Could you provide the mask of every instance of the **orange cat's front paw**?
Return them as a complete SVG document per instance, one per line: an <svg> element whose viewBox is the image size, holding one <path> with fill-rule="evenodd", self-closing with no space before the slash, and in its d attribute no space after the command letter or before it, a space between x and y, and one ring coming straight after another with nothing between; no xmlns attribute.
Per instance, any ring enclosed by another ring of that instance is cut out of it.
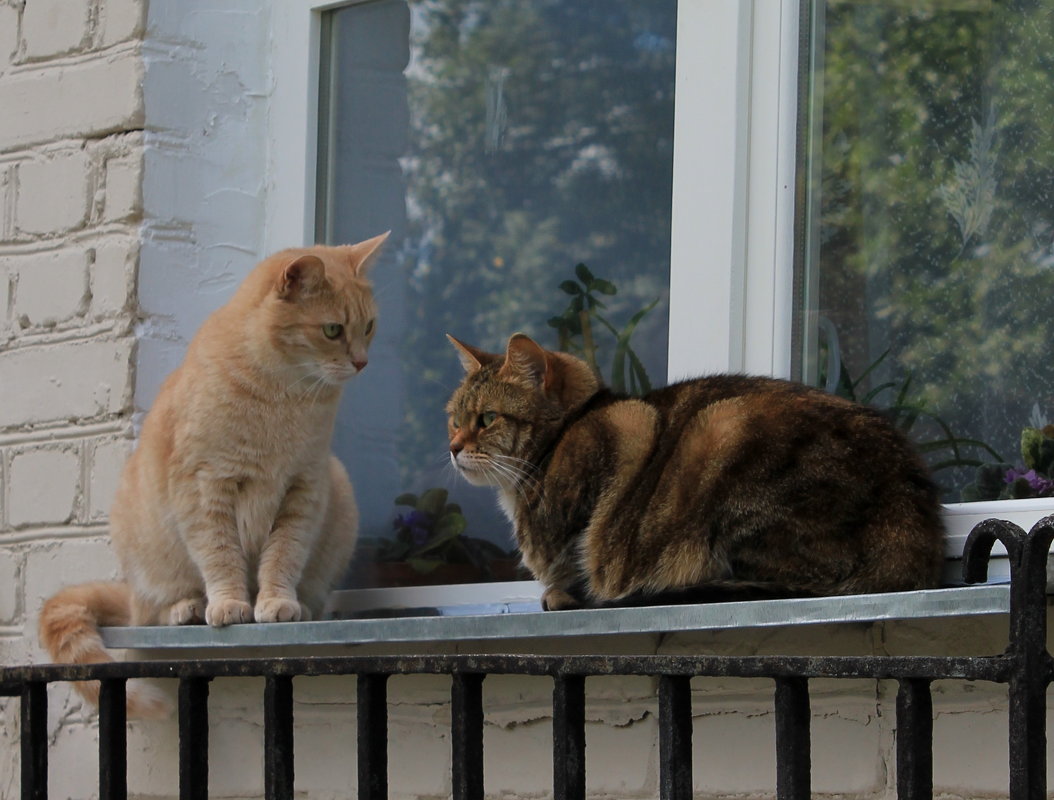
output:
<svg viewBox="0 0 1054 800"><path fill-rule="evenodd" d="M201 624L206 618L206 606L203 598L191 598L183 600L172 605L169 610L169 625L175 625Z"/></svg>
<svg viewBox="0 0 1054 800"><path fill-rule="evenodd" d="M223 627L233 624L247 623L252 621L253 617L252 605L243 601L232 599L219 599L208 604L206 610L206 620L209 625L215 627Z"/></svg>
<svg viewBox="0 0 1054 800"><path fill-rule="evenodd" d="M302 608L300 602L284 598L269 598L265 599L258 599L254 612L255 620L260 623L275 622L287 622L300 621L302 617Z"/></svg>

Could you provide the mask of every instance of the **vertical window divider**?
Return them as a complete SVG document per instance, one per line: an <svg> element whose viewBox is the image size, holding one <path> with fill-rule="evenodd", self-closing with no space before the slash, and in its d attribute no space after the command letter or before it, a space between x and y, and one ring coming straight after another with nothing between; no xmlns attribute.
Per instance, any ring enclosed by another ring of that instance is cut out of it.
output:
<svg viewBox="0 0 1054 800"><path fill-rule="evenodd" d="M775 695L776 764L777 768L777 800L808 800L811 796L811 760L810 703L807 677L777 677Z"/></svg>

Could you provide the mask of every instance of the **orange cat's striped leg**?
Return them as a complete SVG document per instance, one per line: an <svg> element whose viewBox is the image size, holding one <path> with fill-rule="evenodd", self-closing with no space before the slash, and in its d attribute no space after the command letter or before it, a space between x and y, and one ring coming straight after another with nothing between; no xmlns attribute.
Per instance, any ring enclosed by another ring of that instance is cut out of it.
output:
<svg viewBox="0 0 1054 800"><path fill-rule="evenodd" d="M258 590L254 612L256 622L279 622L298 621L304 618L305 610L298 599L297 590L310 554L319 536L322 522L319 509L324 508L329 486L327 481L311 476L294 481L284 498L273 527L261 553L258 571Z"/></svg>
<svg viewBox="0 0 1054 800"><path fill-rule="evenodd" d="M206 599L205 618L209 625L218 627L252 621L252 607L249 601L247 559L239 538L235 513L235 504L238 488L236 480L211 478L206 475L200 475L197 484L198 492L184 512L187 523L184 535L188 550L204 579Z"/></svg>

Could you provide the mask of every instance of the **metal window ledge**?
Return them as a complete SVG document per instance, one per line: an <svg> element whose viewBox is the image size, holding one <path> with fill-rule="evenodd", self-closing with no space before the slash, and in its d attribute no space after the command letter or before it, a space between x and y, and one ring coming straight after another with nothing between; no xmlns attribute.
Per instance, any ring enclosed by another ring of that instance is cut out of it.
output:
<svg viewBox="0 0 1054 800"><path fill-rule="evenodd" d="M104 628L102 634L106 647L126 649L264 647L301 647L408 642L442 642L708 631L814 624L850 623L1008 614L1011 588L1003 583L898 593L627 608L540 612L536 603L504 603L480 614L481 606L410 611L411 616L330 620L311 622L236 625L218 630L204 626Z"/></svg>

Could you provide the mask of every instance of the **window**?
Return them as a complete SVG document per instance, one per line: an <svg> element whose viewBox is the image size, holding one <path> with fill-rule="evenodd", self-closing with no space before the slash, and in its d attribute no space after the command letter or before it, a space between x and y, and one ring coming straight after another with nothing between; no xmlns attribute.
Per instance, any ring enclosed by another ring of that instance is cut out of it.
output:
<svg viewBox="0 0 1054 800"><path fill-rule="evenodd" d="M1054 151L1048 120L1054 97L1051 80L1054 2L905 3L812 0L808 96L803 169L807 186L797 287L795 373L805 381L888 408L925 449L947 503L1035 497L1034 508L1049 507L1054 484L1054 428L1043 430L1054 416L1054 362L1050 357L1049 297L1054 296L1054 219L1050 199L1054 176Z"/></svg>
<svg viewBox="0 0 1054 800"><path fill-rule="evenodd" d="M510 211L517 211L522 222L531 197L498 194L485 211L503 220L462 251L424 236L426 211L437 208L410 182L444 168L436 163L421 164L422 142L412 140L424 118L414 105L444 85L466 90L449 101L464 115L461 169L474 178L509 180L489 167L522 141L525 104L515 70L479 48L448 56L414 53L428 39L430 16L455 7L467 27L457 34L482 36L498 13L527 19L568 12L587 27L578 30L603 31L621 13L635 34L612 37L641 59L664 61L673 74L672 151L660 161L669 172L668 253L639 274L598 259L600 250L574 255L575 239L562 232L539 252L558 253L546 288L525 280L525 289L488 316L476 308L450 332L494 349L514 327L556 339L545 321L567 305L558 285L583 261L599 277L614 280L624 304L610 310L619 323L660 297L634 337L650 375L670 380L716 371L744 371L827 382L821 363L832 362L832 343L856 358L845 366L848 375L859 376L883 351L884 322L863 314L847 325L845 315L871 296L833 293L837 253L827 248L825 158L837 158L830 146L845 143L832 132L825 138L825 84L866 72L868 47L887 53L882 26L852 31L852 13L911 15L914 24L967 12L940 11L948 4L913 11L902 4L780 1L455 3L291 1L274 7L276 85L273 116L273 195L269 199L268 241L281 247L291 240L360 238L391 226L392 207L405 225L389 260L376 268L383 300L395 304L382 328L396 338L378 350L362 383L350 389L353 406L369 381L405 393L413 387L387 360L395 361L399 320L413 309L439 244L469 262L483 265L480 276L461 276L475 302L494 287L487 282L496 257L508 265L513 242ZM930 190L929 203L956 173L956 163L966 164L975 112L962 111L963 127L931 146L927 167L938 178ZM442 472L405 486L395 462L405 450L387 431L387 467L393 484L375 493L386 509L374 531L389 533L397 494L435 486L468 491ZM409 377L438 403L458 376L444 342L440 308L427 349L446 361L429 367L436 382L418 369ZM1050 507L1048 500L1019 501L963 511L950 552L977 516L997 513L1027 526ZM839 79L825 49L847 28L860 42L855 62L848 53ZM375 95L367 107L383 113L389 126L362 140L363 122L353 104ZM602 143L579 158L578 166L598 180L612 164ZM892 353L871 373L874 387L911 364ZM364 33L371 24L387 30L386 62L370 61L369 46L381 41ZM369 72L369 78L341 97L341 69ZM946 235L955 235L955 217L938 207L928 209ZM373 141L383 153L369 157L349 138L358 125L361 142ZM371 191L355 195L351 173L371 174ZM432 460L422 473L445 458L441 416ZM574 129L589 107L556 110ZM843 237L859 246L870 239L871 228L846 231ZM426 78L440 57L451 72L430 84ZM381 416L392 411L383 392L373 399ZM571 56L541 47L536 59ZM824 316L843 324L834 341ZM507 536L507 523L495 514L489 518ZM463 228L477 220L440 220ZM382 284L411 268L391 289ZM660 252L659 236L642 252ZM615 42L592 37L600 51ZM967 427L956 433L961 439L978 436ZM493 499L480 500L482 520ZM920 375L912 378L912 387L923 387Z"/></svg>

